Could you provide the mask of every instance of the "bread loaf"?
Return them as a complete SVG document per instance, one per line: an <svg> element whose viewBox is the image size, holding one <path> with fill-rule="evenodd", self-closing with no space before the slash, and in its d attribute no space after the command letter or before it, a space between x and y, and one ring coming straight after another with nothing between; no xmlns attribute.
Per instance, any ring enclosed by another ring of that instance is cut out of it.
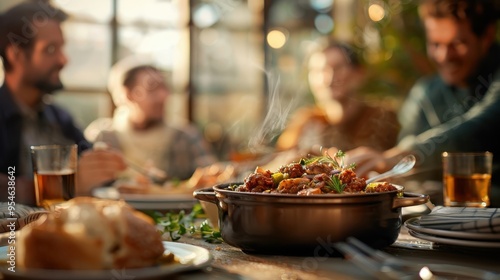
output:
<svg viewBox="0 0 500 280"><path fill-rule="evenodd" d="M66 270L93 270L149 267L156 264L164 251L161 235L157 230L152 219L146 215L133 209L122 201L116 201L104 200L86 197L77 197L63 204L60 208L37 221L33 225L23 228L19 233L17 248L19 266L27 268L61 269Z"/></svg>

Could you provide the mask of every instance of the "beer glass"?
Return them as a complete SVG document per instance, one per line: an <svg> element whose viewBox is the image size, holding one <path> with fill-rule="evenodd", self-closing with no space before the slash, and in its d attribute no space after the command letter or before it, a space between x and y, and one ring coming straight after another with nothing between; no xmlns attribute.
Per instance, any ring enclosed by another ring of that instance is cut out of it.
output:
<svg viewBox="0 0 500 280"><path fill-rule="evenodd" d="M34 178L36 199L37 206L43 207L49 209L53 207L57 204L70 199L74 197L75 191L75 179L77 164L77 144L71 145L53 145L31 146L31 155L34 174Z"/></svg>
<svg viewBox="0 0 500 280"><path fill-rule="evenodd" d="M489 194L491 186L492 160L493 154L489 152L471 153L455 153L445 152L442 154L443 164L443 181L444 187L443 191L444 205L449 206L481 207L488 207L490 204Z"/></svg>

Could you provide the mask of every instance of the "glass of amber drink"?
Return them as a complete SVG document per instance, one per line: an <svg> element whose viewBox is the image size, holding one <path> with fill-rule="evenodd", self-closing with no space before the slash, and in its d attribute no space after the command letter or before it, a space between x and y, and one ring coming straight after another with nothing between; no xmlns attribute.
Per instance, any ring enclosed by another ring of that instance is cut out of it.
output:
<svg viewBox="0 0 500 280"><path fill-rule="evenodd" d="M47 209L51 209L57 204L73 198L75 193L75 179L77 164L77 145L44 145L42 146L31 146L31 155L34 174L35 191L37 206L43 207Z"/></svg>
<svg viewBox="0 0 500 280"><path fill-rule="evenodd" d="M474 207L488 207L490 203L489 195L491 186L491 179L493 154L489 152L471 153L455 153L445 152L442 154L443 164L443 182L444 186L443 190L444 206L451 206Z"/></svg>

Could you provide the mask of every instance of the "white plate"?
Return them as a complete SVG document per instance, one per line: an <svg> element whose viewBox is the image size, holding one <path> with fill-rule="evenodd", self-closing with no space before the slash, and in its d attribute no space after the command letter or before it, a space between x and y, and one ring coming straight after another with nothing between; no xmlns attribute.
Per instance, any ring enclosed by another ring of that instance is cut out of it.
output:
<svg viewBox="0 0 500 280"><path fill-rule="evenodd" d="M460 231L454 231L450 230L436 229L425 227L420 225L420 217L415 217L417 218L412 218L405 221L405 226L415 232L434 235L436 236L443 237L472 240L483 241L488 241L495 240L500 242L500 234L490 233L483 233Z"/></svg>
<svg viewBox="0 0 500 280"><path fill-rule="evenodd" d="M437 243L449 245L455 245L468 247L479 248L500 248L500 242L490 241L466 240L462 239L458 239L443 237L431 235L419 232L414 231L410 229L408 230L409 234L417 238Z"/></svg>
<svg viewBox="0 0 500 280"><path fill-rule="evenodd" d="M123 194L114 188L112 187L95 188L92 193L94 197L106 199L111 199L115 200L122 199L135 208L139 210L174 210L191 209L198 201L192 195L186 194Z"/></svg>
<svg viewBox="0 0 500 280"><path fill-rule="evenodd" d="M86 279L93 280L126 279L132 279L136 280L143 279L147 279L155 277L161 277L175 274L181 272L200 269L209 266L212 260L212 257L208 250L194 245L164 241L163 243L165 248L179 258L180 263L166 264L155 267L142 268L138 269L129 269L94 271L67 271L57 270L35 269L22 270L16 267L16 272L7 271L7 267L2 267L0 270L5 279L13 279L52 280L82 280ZM7 247L0 247L0 258L5 259L7 252ZM2 259L2 264L7 262Z"/></svg>

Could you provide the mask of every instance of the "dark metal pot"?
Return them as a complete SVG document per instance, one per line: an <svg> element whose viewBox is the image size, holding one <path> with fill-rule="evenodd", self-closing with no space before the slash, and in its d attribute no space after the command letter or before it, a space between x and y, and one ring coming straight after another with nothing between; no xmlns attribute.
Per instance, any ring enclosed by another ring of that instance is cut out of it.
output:
<svg viewBox="0 0 500 280"><path fill-rule="evenodd" d="M380 193L323 195L303 196L284 194L256 193L240 192L229 190L228 186L241 183L220 184L211 188L194 191L194 198L216 204L218 209L219 226L223 240L227 243L248 252L260 253L297 254L323 254L334 251L332 246L334 242L342 241L351 235L376 248L382 248L394 243L398 236L402 224L401 207L420 205L426 203L429 199L428 195L409 193L403 192L403 187L399 186L397 191Z"/></svg>

